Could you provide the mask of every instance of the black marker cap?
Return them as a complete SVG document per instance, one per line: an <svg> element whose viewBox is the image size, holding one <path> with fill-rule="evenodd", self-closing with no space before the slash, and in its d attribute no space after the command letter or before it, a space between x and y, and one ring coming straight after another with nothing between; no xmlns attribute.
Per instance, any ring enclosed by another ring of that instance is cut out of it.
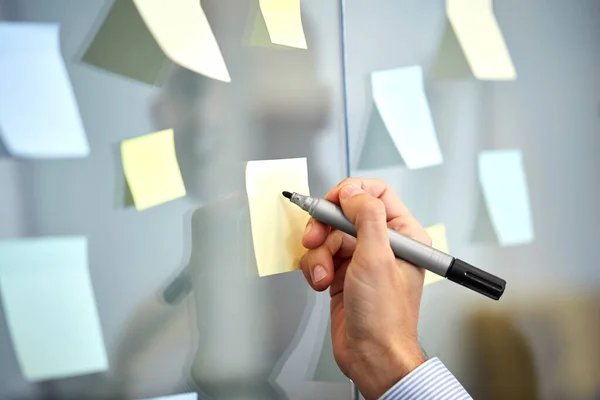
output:
<svg viewBox="0 0 600 400"><path fill-rule="evenodd" d="M506 281L500 278L479 269L459 259L454 259L446 274L446 278L452 281L468 288L495 300L498 300L504 292L506 284Z"/></svg>

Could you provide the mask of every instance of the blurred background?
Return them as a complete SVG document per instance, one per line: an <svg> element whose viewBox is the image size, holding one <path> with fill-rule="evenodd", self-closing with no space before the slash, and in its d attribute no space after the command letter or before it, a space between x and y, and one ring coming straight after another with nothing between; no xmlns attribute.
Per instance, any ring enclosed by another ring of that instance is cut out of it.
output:
<svg viewBox="0 0 600 400"><path fill-rule="evenodd" d="M347 175L379 178L389 181L424 227L444 223L451 253L504 278L508 283L504 297L497 303L445 281L425 288L420 321L420 340L427 354L441 359L476 399L600 399L600 275L597 227L600 223L600 180L594 177L600 165L600 2L596 0L495 0L494 11L519 78L500 82L478 81L468 69L455 68L460 49L451 47L453 39L443 0L302 1L302 19L308 50L258 43L253 36L258 0L202 0L201 4L229 69L231 84L209 79L159 57L154 80L149 83L95 64L84 56L116 8L123 17L129 0L0 0L0 21L60 23L60 46L91 151L85 158L47 160L15 158L4 147L0 152L0 240L77 235L88 237L88 265L109 368L104 372L47 380L28 381L21 372L6 319L6 304L0 303L0 399L138 399L194 392L201 398L264 399L352 399L352 385L340 374L331 356L328 334L328 294L313 294L299 272L257 278L255 271L244 184L244 161L307 156L311 194L321 196ZM400 161L384 168L364 168L359 158L374 130L370 74L374 71L419 65L423 68L423 84L444 162L431 168L410 169ZM535 236L530 243L502 247L493 231L478 177L477 162L480 151L521 149ZM172 127L175 147L188 196L139 212L134 208L121 165L121 141ZM147 41L148 32L134 35L135 13L109 41L117 49L121 35ZM31 118L26 109L18 109L19 118Z"/></svg>

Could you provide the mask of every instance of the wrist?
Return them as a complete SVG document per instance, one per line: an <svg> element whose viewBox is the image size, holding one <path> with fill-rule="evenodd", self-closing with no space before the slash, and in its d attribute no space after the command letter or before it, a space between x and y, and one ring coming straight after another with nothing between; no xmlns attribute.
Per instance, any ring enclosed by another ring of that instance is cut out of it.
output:
<svg viewBox="0 0 600 400"><path fill-rule="evenodd" d="M378 399L388 390L410 373L426 361L425 357L417 343L416 346L397 348L391 347L381 355L376 357L370 357L361 362L355 363L350 374L350 377L356 385L366 400L374 400Z"/></svg>

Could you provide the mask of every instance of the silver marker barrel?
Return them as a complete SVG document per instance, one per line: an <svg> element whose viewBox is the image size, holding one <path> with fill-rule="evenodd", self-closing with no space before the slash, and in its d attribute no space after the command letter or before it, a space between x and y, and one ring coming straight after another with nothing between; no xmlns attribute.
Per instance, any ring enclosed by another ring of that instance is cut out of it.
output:
<svg viewBox="0 0 600 400"><path fill-rule="evenodd" d="M388 234L391 247L395 256L416 266L423 268L493 299L498 300L504 292L506 283L505 281L454 257L401 234L388 228ZM352 236L357 237L356 228L346 217L340 207L324 199L301 195L297 193L283 192L284 196L307 212L315 219Z"/></svg>

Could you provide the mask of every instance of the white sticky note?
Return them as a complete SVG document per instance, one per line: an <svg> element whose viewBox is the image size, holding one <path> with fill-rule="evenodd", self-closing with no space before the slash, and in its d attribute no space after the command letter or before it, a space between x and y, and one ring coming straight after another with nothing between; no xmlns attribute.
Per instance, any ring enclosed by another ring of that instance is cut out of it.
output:
<svg viewBox="0 0 600 400"><path fill-rule="evenodd" d="M34 381L63 378L104 371L108 369L108 363L88 267L87 241L86 237L47 237L4 241L0 243L0 290L12 342L22 373L27 380Z"/></svg>
<svg viewBox="0 0 600 400"><path fill-rule="evenodd" d="M401 68L372 72L371 77L373 99L384 123L398 151L409 169L415 169L439 165L444 161L439 146L432 117L423 84L423 74L421 66L411 67Z"/></svg>
<svg viewBox="0 0 600 400"><path fill-rule="evenodd" d="M445 253L449 253L448 245L447 243L446 228L444 224L438 224L426 228L427 233L428 233L432 240L432 247ZM446 279L427 270L425 276L424 286Z"/></svg>
<svg viewBox="0 0 600 400"><path fill-rule="evenodd" d="M301 16L301 7L300 0L260 0L260 9L264 19L269 35L271 42L275 44L304 49L308 49L303 28Z"/></svg>
<svg viewBox="0 0 600 400"><path fill-rule="evenodd" d="M199 0L134 0L137 9L160 47L172 61L190 70L214 79L230 83L230 76L220 49Z"/></svg>
<svg viewBox="0 0 600 400"><path fill-rule="evenodd" d="M282 191L296 192L302 194L309 195L307 164L306 158L248 161L246 168L246 187L248 198L254 249L259 275L266 276L299 269L299 260L306 251L301 243L302 237L310 215L306 212L282 196Z"/></svg>
<svg viewBox="0 0 600 400"><path fill-rule="evenodd" d="M69 158L84 157L89 154L89 147L70 79L61 54L59 25L51 23L11 22L0 22L0 131L6 148L14 157L31 158Z"/></svg>
<svg viewBox="0 0 600 400"><path fill-rule="evenodd" d="M197 393L183 393L185 394L180 394L168 396L150 398L142 399L145 400L195 400L199 399Z"/></svg>
<svg viewBox="0 0 600 400"><path fill-rule="evenodd" d="M517 76L512 60L494 13L492 0L446 0L447 15L475 78L482 80L515 80Z"/></svg>
<svg viewBox="0 0 600 400"><path fill-rule="evenodd" d="M497 150L479 152L478 169L479 180L490 218L499 242L503 246L526 244L534 241L534 232L528 191L521 150L515 149Z"/></svg>

